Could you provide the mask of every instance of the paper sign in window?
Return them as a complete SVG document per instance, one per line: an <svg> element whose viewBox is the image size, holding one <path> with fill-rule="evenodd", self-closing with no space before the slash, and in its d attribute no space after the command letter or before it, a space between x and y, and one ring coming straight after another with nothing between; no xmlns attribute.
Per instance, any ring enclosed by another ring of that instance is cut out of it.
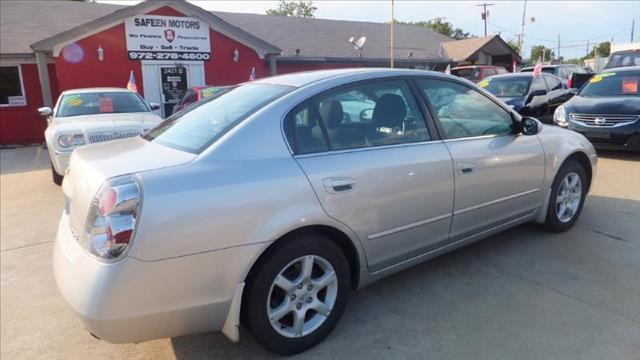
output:
<svg viewBox="0 0 640 360"><path fill-rule="evenodd" d="M109 113L113 112L113 102L112 98L108 97L100 97L99 102L99 112L102 113Z"/></svg>
<svg viewBox="0 0 640 360"><path fill-rule="evenodd" d="M624 77L622 83L622 93L625 94L634 94L638 93L638 78L636 77Z"/></svg>

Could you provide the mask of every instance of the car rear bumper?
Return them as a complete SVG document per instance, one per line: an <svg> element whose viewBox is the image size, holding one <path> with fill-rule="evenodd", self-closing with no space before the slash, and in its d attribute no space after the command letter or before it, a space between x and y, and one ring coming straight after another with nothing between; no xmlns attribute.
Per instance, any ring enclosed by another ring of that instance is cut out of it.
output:
<svg viewBox="0 0 640 360"><path fill-rule="evenodd" d="M142 261L127 256L115 263L104 263L89 255L76 241L70 229L67 215L63 214L57 233L53 260L55 278L62 295L79 317L87 330L98 338L114 343L137 342L158 338L171 337L195 333L221 330L227 317L236 286L243 280L246 273L242 267L229 264L250 262L253 245L157 261ZM243 256L245 261L239 261Z"/></svg>

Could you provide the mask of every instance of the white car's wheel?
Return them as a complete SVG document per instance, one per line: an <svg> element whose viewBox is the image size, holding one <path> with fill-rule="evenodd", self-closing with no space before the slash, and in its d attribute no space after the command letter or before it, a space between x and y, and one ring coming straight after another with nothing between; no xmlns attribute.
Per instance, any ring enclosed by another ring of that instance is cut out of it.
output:
<svg viewBox="0 0 640 360"><path fill-rule="evenodd" d="M338 322L345 308L350 287L349 274L349 265L339 246L322 236L314 233L307 234L286 240L282 244L278 244L256 264L248 280L243 305L245 312L244 322L252 332L259 343L268 350L281 355L291 355L312 347L324 339Z"/></svg>
<svg viewBox="0 0 640 360"><path fill-rule="evenodd" d="M58 174L53 165L52 163L51 165L52 179L54 183L55 184L59 186L62 184L64 177L63 175Z"/></svg>

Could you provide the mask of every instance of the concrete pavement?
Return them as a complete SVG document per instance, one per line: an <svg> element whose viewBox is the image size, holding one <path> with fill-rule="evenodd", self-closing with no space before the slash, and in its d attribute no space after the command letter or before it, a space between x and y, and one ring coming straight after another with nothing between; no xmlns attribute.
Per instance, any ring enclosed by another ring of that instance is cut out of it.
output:
<svg viewBox="0 0 640 360"><path fill-rule="evenodd" d="M627 154L604 152L590 198L576 227L565 234L548 234L531 225L521 226L395 275L352 295L344 317L331 335L321 344L297 358L371 358L488 359L609 359L640 360L640 157ZM34 147L0 151L1 299L1 331L0 356L4 359L77 359L81 358L110 359L200 359L269 358L273 356L260 348L246 331L242 332L240 344L233 344L220 334L201 334L134 344L114 345L97 340L86 333L57 290L51 268L52 243L63 201L60 189L52 183L46 151Z"/></svg>

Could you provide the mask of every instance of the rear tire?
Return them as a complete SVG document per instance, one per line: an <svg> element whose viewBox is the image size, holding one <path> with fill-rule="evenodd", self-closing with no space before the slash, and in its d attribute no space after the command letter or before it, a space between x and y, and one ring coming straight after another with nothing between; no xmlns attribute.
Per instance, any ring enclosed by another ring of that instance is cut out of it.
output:
<svg viewBox="0 0 640 360"><path fill-rule="evenodd" d="M64 177L63 175L58 174L53 165L52 163L51 165L52 179L54 183L55 184L59 186L62 184Z"/></svg>
<svg viewBox="0 0 640 360"><path fill-rule="evenodd" d="M553 183L545 221L542 225L547 231L554 232L563 232L568 230L575 224L581 213L586 197L587 190L589 182L585 170L581 164L572 160L568 160L559 170Z"/></svg>
<svg viewBox="0 0 640 360"><path fill-rule="evenodd" d="M323 340L333 329L343 314L347 302L350 285L350 275L349 264L340 247L330 240L316 233L309 232L287 239L264 255L256 264L247 281L243 304L244 323L253 334L258 343L266 349L280 355L292 355L311 348Z"/></svg>

